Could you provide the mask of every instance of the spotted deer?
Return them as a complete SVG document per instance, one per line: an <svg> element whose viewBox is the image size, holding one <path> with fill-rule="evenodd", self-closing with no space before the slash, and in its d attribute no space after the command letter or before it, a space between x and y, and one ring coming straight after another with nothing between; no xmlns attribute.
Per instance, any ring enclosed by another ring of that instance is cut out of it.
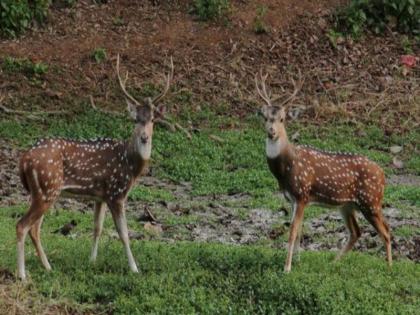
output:
<svg viewBox="0 0 420 315"><path fill-rule="evenodd" d="M262 107L262 112L265 122L265 129L267 134L266 145L266 155L269 168L271 172L277 180L281 191L292 205L293 212L288 242L287 256L284 268L284 272L290 272L293 254L299 251L301 228L305 208L308 204L316 203L328 206L340 206L342 215L349 233L349 238L346 244L337 255L337 260L350 251L361 234L356 218L355 210L360 210L364 216L373 226L384 240L388 264L392 265L390 234L390 229L383 216L381 208L385 184L384 172L379 166L365 157L349 153L333 152L328 152L305 146L295 145L289 142L285 127L286 113L287 107L293 100L302 86L302 80L296 82L292 79L294 90L292 94L279 103L271 97L265 83L267 76L260 74L255 76L256 91L265 103Z"/></svg>
<svg viewBox="0 0 420 315"><path fill-rule="evenodd" d="M83 141L60 139L39 140L32 148L22 154L19 165L20 177L24 187L30 193L31 203L29 210L18 222L16 227L17 239L17 252L18 276L25 281L24 241L28 231L43 266L49 271L51 268L40 241L40 230L44 215L60 195L74 197L81 196L95 200L94 213L94 221L93 246L91 254L91 262L95 261L97 256L99 239L101 234L106 209L105 204L109 208L120 238L125 249L131 271L138 272L130 247L124 205L128 193L150 160L151 155L154 120L162 114L162 106L156 106L159 102L168 92L173 75L173 63L171 57L170 72L165 77L165 86L162 93L153 98L148 97L139 102L126 91L127 72L124 81L120 75L120 59L117 55L116 71L120 87L125 96L128 111L135 124L134 130L131 138L125 141L120 141L108 139L99 139Z"/></svg>

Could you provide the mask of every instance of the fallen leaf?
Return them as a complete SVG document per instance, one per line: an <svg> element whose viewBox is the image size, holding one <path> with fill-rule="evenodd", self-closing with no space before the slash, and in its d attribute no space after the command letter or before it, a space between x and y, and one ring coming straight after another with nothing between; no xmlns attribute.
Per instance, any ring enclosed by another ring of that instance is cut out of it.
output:
<svg viewBox="0 0 420 315"><path fill-rule="evenodd" d="M411 55L402 55L400 60L403 65L407 67L412 68L416 65L417 58L415 56Z"/></svg>

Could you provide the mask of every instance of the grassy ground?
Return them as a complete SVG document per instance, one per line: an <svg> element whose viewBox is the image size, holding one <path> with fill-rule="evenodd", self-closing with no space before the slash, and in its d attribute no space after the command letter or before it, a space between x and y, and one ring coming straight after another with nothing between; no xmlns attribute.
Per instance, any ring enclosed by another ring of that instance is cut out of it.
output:
<svg viewBox="0 0 420 315"><path fill-rule="evenodd" d="M288 275L281 273L286 252L269 246L232 246L219 244L181 241L173 242L133 240L132 246L141 273L137 275L130 274L121 244L116 239L111 219L107 218L98 261L94 267L89 264L88 259L91 244L92 214L58 210L46 217L43 229L43 241L54 270L49 274L43 270L29 242L27 248L27 267L30 273L29 285L13 284L8 285L8 295L23 303L31 303L34 314L46 305L65 306L76 312L112 312L116 314L170 313L235 314L268 313L303 314L414 314L420 307L420 265L398 258L393 269L388 270L384 261L384 249L378 248L378 254L353 253L338 263L332 263L334 252L304 252L300 262L294 264L292 273ZM264 136L259 118L255 114L243 119L221 117L222 109L210 111L205 106L201 112L191 114L186 108L177 118L185 125L192 121L200 128L189 141L183 133L172 133L161 128L155 130L152 173L155 177L181 183L189 182L192 196L218 196L245 193L249 198L226 202L229 206L241 208L238 216L247 216L243 206L277 211L282 203L276 194L276 183L269 173L264 156ZM403 145L401 157L405 162L404 172L420 174L420 157L414 153L420 137L419 130L388 138L378 125L360 126L355 124L341 123L325 126L317 126L304 123L292 123L288 126L289 136L299 133L298 142L332 150L340 150L361 153L378 162L389 175L397 172L391 165L393 160L388 146ZM69 118L45 119L44 123L30 120L0 120L0 136L18 147L26 147L37 138L47 136L59 136L75 138L106 137L125 138L130 134L131 124L124 118L110 116L88 109ZM14 226L17 219L26 209L26 204L1 208L0 247L0 267L12 273L15 269L15 243ZM401 210L401 215L419 220L420 187L389 184L386 191L385 202ZM165 188L145 187L140 185L131 192L128 200L141 203L177 200L177 196ZM186 224L199 220L193 210L186 216L165 216L164 224ZM72 219L79 222L76 231L67 237L52 232ZM408 236L419 234L419 230L408 226L402 226L395 231L397 235ZM306 210L306 219L315 218L326 212L323 208L311 207ZM129 213L129 229L136 231L143 230L134 215ZM9 311L7 299L0 300L0 310ZM220 137L222 141L213 140L211 134ZM365 136L356 136L362 130ZM200 204L191 204L191 210Z"/></svg>
<svg viewBox="0 0 420 315"><path fill-rule="evenodd" d="M354 252L339 263L332 263L333 253L319 252L305 252L291 274L283 275L281 266L286 254L276 249L254 246L231 246L216 244L181 242L170 244L153 241L133 241L132 248L139 264L140 274L133 274L129 272L122 246L108 233L112 226L111 220L107 219L105 233L101 243L99 261L93 267L88 260L91 242L91 215L64 212L59 215L46 216L43 241L54 269L48 274L42 269L32 247L28 246L27 265L31 275L30 283L20 290L36 290L43 298L58 303L70 300L80 308L107 312L112 311L116 314L170 313L235 314L277 314L281 311L287 314L361 314L414 314L420 305L419 266L407 261L398 261L392 270L388 270L382 258ZM0 265L12 271L15 267L14 234L13 227L16 215L22 211L22 207L2 208L1 217L3 225L0 231L2 253L8 253L0 258ZM70 238L51 233L56 228L70 219L75 217L79 222L78 232Z"/></svg>

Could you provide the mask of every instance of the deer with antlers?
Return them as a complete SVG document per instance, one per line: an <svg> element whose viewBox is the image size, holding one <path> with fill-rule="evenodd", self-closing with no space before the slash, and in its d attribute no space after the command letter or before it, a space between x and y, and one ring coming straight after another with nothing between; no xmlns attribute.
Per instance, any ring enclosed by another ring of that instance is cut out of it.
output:
<svg viewBox="0 0 420 315"><path fill-rule="evenodd" d="M116 66L118 81L126 99L128 111L135 124L134 130L130 140L120 141L108 139L99 139L82 141L59 139L52 139L40 140L30 149L22 154L19 166L21 180L26 190L30 193L31 203L29 210L18 222L16 226L17 240L17 252L18 276L24 281L26 277L25 270L24 248L25 236L29 233L43 266L49 271L51 268L40 241L40 230L44 215L60 195L73 197L82 196L95 200L93 244L91 255L91 262L96 261L99 239L101 234L106 209L105 204L110 209L117 231L125 249L131 271L138 272L130 247L124 205L128 193L150 160L151 155L154 120L162 114L162 106L156 106L159 102L168 92L173 75L173 62L171 57L170 64L171 68L169 74L165 76L165 86L163 92L153 99L148 97L139 102L126 91L127 72L124 81L120 75L120 60L118 54Z"/></svg>
<svg viewBox="0 0 420 315"><path fill-rule="evenodd" d="M384 172L379 166L365 157L348 153L341 153L327 152L305 146L296 146L289 142L285 127L286 113L287 106L294 100L304 81L300 78L297 83L292 79L294 90L292 94L281 102L277 104L278 99L272 99L265 83L268 75L259 74L255 76L256 90L265 103L262 108L262 113L265 120L265 128L267 133L266 146L266 155L269 168L276 179L287 200L292 203L293 214L288 242L287 256L284 268L284 272L290 272L293 253L299 251L301 228L305 207L311 203L317 203L328 206L340 206L342 215L349 233L349 238L346 244L337 255L337 260L350 251L361 234L356 218L355 210L360 210L364 216L373 226L384 240L388 265L392 265L391 245L390 240L390 229L383 216L381 208L385 184Z"/></svg>

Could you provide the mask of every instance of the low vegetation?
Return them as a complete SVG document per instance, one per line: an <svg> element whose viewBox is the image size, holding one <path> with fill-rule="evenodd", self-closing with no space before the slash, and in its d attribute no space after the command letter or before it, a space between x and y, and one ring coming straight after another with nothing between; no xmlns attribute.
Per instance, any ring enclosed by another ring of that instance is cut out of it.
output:
<svg viewBox="0 0 420 315"><path fill-rule="evenodd" d="M92 57L98 64L104 62L107 58L107 56L106 49L102 48L97 48L93 51L92 56Z"/></svg>
<svg viewBox="0 0 420 315"><path fill-rule="evenodd" d="M193 11L200 19L205 21L208 20L212 20L220 18L225 17L229 11L230 7L229 0L193 0Z"/></svg>
<svg viewBox="0 0 420 315"><path fill-rule="evenodd" d="M340 10L336 17L336 26L338 30L348 33L355 37L359 37L366 29L370 29L376 33L380 33L391 30L397 30L401 32L419 36L420 34L420 2L416 0L352 0L349 5Z"/></svg>
<svg viewBox="0 0 420 315"><path fill-rule="evenodd" d="M255 18L254 19L254 31L256 34L260 34L267 33L269 30L269 28L264 21L264 18L268 10L266 6L259 6L257 9Z"/></svg>
<svg viewBox="0 0 420 315"><path fill-rule="evenodd" d="M111 219L107 218L97 263L93 267L88 260L91 242L92 216L88 214L64 212L46 217L43 232L43 240L54 270L50 273L44 272L30 245L27 261L31 279L25 290L34 291L41 299L47 297L58 304L64 303L80 311L111 312L115 314L174 313L229 314L295 314L299 313L312 314L415 314L420 306L420 292L417 280L420 276L420 268L410 261L398 261L391 271L386 266L382 258L353 252L339 263L332 263L333 253L305 252L291 274L285 275L280 267L285 258L285 252L275 249L256 246L231 246L216 244L181 242L170 244L153 241L132 241L132 248L139 264L140 274L133 274L129 272L120 242L109 233L113 230ZM23 211L21 207L2 208L0 216L3 223L0 232L0 251L8 254L0 256L0 265L10 270L15 269L14 230L15 218ZM79 221L76 229L69 238L52 232L71 218ZM130 220L131 227L136 229L136 221Z"/></svg>
<svg viewBox="0 0 420 315"><path fill-rule="evenodd" d="M41 76L48 72L48 65L42 62L33 62L27 59L15 58L8 56L4 60L1 66L4 71L10 73L23 73L26 77L31 78L35 76Z"/></svg>

